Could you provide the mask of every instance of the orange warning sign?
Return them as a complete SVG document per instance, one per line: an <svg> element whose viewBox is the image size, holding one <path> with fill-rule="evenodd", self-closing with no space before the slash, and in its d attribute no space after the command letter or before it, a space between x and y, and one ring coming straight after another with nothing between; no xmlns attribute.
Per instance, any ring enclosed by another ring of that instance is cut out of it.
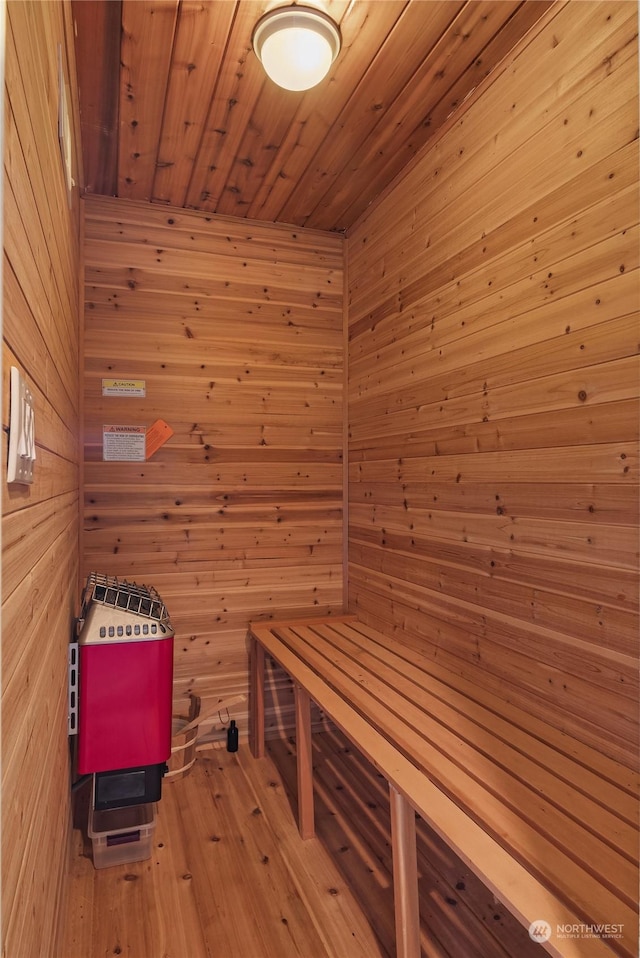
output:
<svg viewBox="0 0 640 958"><path fill-rule="evenodd" d="M146 447L145 456L147 460L173 435L173 430L164 420L159 419L146 429Z"/></svg>

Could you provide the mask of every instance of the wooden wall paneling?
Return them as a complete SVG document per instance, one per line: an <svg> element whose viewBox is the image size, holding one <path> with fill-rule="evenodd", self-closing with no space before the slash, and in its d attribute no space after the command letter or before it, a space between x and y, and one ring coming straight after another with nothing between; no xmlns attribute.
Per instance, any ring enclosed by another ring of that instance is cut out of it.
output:
<svg viewBox="0 0 640 958"><path fill-rule="evenodd" d="M567 220L557 229L543 230L532 238L526 231L529 222L538 222L538 208L530 207L520 219L520 241L522 248L520 258L510 257L505 294L512 297L511 304L520 301L514 294L524 291L531 295L534 279L548 292L548 299L558 292L567 294L574 282L576 291L585 287L584 278L589 275L590 258L595 256L589 245L582 245L572 257L572 248L565 242L561 259L555 259L548 253L546 243L562 241L562 237L575 232L576 224L580 230L593 224L600 204L600 213L608 221L609 233L600 233L598 240L609 254L609 261L602 262L601 267L622 272L626 269L625 255L635 262L636 247L625 233L625 220L629 210L620 202L618 218L609 220L605 203L627 185L632 190L636 155L633 148L625 145L613 159L607 157L590 172L596 179L593 213L589 217L582 212L578 225L566 199L566 189L559 189L544 201L541 209L546 209L563 196L559 220ZM379 323L401 310L433 308L433 291L440 288L442 299L436 300L440 308L428 315L431 322L443 315L449 315L449 308L468 308L467 294L471 297L484 278L484 289L475 293L482 305L491 305L491 299L496 299L494 283L501 277L486 274L487 264L497 254L496 244L483 238L481 229L473 242L467 243L463 256L455 253L456 234L451 242L447 238L445 258L442 254L444 242L429 259L430 270L405 284L401 298L397 293L379 300L372 318ZM560 288L551 267L558 263L573 270ZM496 259L493 269L505 268L504 256ZM360 316L359 304L354 301L351 315L355 318ZM501 227L497 230L506 234L501 242L510 242L509 233ZM353 327L352 338L357 335L359 327ZM465 225L462 221L458 232L463 233ZM541 263L540 248L542 242L544 253ZM617 249L622 258L615 262ZM510 308L509 301L502 308ZM519 280L520 290L515 285Z"/></svg>
<svg viewBox="0 0 640 958"><path fill-rule="evenodd" d="M436 661L472 682L478 682L478 669L482 668L482 687L498 697L509 695L512 701L538 717L572 734L579 732L582 740L621 764L636 769L637 741L637 718L635 705L626 698L620 700L617 692L604 691L592 681L583 681L568 674L565 667L545 664L531 655L514 651L515 644L526 642L528 636L520 631L508 630L503 646L493 646L485 637L485 630L493 632L493 621L465 622L464 628L452 626L451 619L428 618L428 613L442 611L441 603L432 608L423 605L419 596L410 596L407 592L398 599L391 599L381 591L382 580L359 581L358 570L351 568L350 593L354 606L365 608L371 622L391 632L401 611L404 632L420 640L419 653L432 655ZM606 752L602 749L603 728L607 726Z"/></svg>
<svg viewBox="0 0 640 958"><path fill-rule="evenodd" d="M474 483L470 485L465 482L449 483L445 482L430 483L428 488L418 482L398 484L392 482L372 484L361 482L354 489L352 502L364 505L371 505L375 493L377 503L384 507L402 507L406 510L421 510L437 524L440 512L476 513L481 510L493 510L499 515L535 516L543 519L579 520L588 518L590 522L624 524L638 518L638 503L633 494L633 489L611 483L594 487L592 483L553 483L553 498L540 503L539 484L533 483L501 482L500 493L496 498L495 487L489 483ZM604 504L596 511L593 501L599 491L598 497Z"/></svg>
<svg viewBox="0 0 640 958"><path fill-rule="evenodd" d="M637 677L634 670L633 654L620 652L603 644L598 646L587 633L576 638L572 634L549 628L541 617L529 622L510 613L505 614L488 600L482 607L483 613L493 620L491 637L496 646L506 645L505 657L517 661L519 655L552 663L552 669L560 668L574 676L575 680L589 682L594 673L604 688L610 691L617 689L619 695L631 702L616 702L616 707L630 715L629 709L633 710L633 701L637 696ZM404 596L408 602L417 601L424 608L430 608L434 618L442 619L446 626L455 623L448 629L452 635L458 630L462 640L465 628L471 633L484 633L486 622L481 621L477 609L477 600L469 588L469 599L462 599L453 592L439 598L439 590L424 586L414 574L412 579L403 577L403 587L396 585L392 591L384 580L391 577L386 567L383 572L377 574L369 570L355 573L380 584L378 590L382 597L395 593L397 599L405 589ZM513 655L509 648L509 637L512 642L516 634L528 637L518 645L523 651ZM485 652L480 654L484 662L488 661L489 655ZM474 649L469 655L473 659L477 656ZM499 666L508 672L508 666Z"/></svg>
<svg viewBox="0 0 640 958"><path fill-rule="evenodd" d="M557 411L574 405L625 401L633 398L636 374L636 359L628 354L633 350L633 317L624 317L616 322L612 321L612 341L600 330L598 336L573 336L569 344L566 335L557 347L554 342L549 348L551 369L565 369L543 376L545 342L540 347L519 351L515 347L511 366L506 356L497 361L495 381L480 377L473 379L473 366L469 375L470 382L461 382L456 389L446 390L453 374L434 377L433 386L416 405L414 394L406 397L406 406L393 399L403 380L393 368L391 374L392 388L378 398L374 396L354 407L354 438L361 438L364 427L362 421L368 422L367 428L381 436L399 428L409 430L426 424L447 421L453 426L466 421L489 422L512 417L525 411L544 413ZM526 369L529 356L533 372L539 374L526 397L521 397L515 380L519 369ZM609 374L613 362L620 367L620 381L613 383ZM411 377L414 381L421 364L417 362L411 369ZM590 355L596 362L582 364ZM598 340L604 355L600 363ZM606 362L607 355L619 357ZM570 365L573 354L580 357Z"/></svg>
<svg viewBox="0 0 640 958"><path fill-rule="evenodd" d="M328 299L328 306L336 308L339 304L333 289L326 293L314 290L312 294L295 287L293 277L288 280L289 285L274 278L269 285L265 287L266 277L243 277L230 288L231 284L223 275L214 275L208 278L206 268L203 264L203 274L194 273L191 295L197 297L208 296L202 291L209 285L211 290L209 296L228 294L227 298L238 300L248 299L257 304L272 301L281 307L308 306L318 305L322 298ZM95 269L88 261L86 275L87 283L96 285L111 284L114 289L139 289L144 292L152 288L157 292L169 295L184 295L181 274L168 272L155 276L146 269L134 266L112 271L102 268ZM248 337L250 332L244 327L238 335ZM183 259L188 262L188 255Z"/></svg>
<svg viewBox="0 0 640 958"><path fill-rule="evenodd" d="M634 570L635 544L633 535L623 527L607 525L596 529L588 523L567 522L563 523L522 519L518 517L504 519L489 517L486 522L466 514L462 517L458 514L443 517L432 523L418 511L413 512L404 525L394 523L392 509L379 509L377 518L380 524L382 543L387 534L400 531L408 535L410 526L431 529L431 534L461 542L471 542L494 548L518 548L541 556L559 554L578 562L595 561L596 554L601 564ZM352 524L355 528L373 521L365 511L353 508ZM572 533L578 541L575 546L565 550L562 545Z"/></svg>
<svg viewBox="0 0 640 958"><path fill-rule="evenodd" d="M594 593L603 604L596 606L599 615L614 616L617 609L637 614L638 602L637 578L634 570L611 566L577 568L575 563L559 555L506 553L503 549L471 544L460 541L430 538L428 531L422 532L399 533L385 529L375 531L354 525L353 532L361 548L369 549L368 562L376 564L375 557L380 546L388 546L412 557L421 563L432 560L449 565L463 564L468 577L476 571L487 577L496 577L499 584L504 577L510 581L517 576L524 579L529 587L535 588L540 601L549 601L549 594L562 603L568 595L579 600L593 600ZM632 654L636 645L632 635L623 634L612 640L612 647ZM446 571L438 564L439 577L445 578ZM548 574L549 570L554 577L550 580ZM610 629L602 629L609 636Z"/></svg>
<svg viewBox="0 0 640 958"><path fill-rule="evenodd" d="M342 566L344 587L343 604L346 610L349 606L349 531L350 525L349 464L350 454L349 445L350 441L349 424L349 364L350 360L349 351L349 315L348 296L345 295L343 305L343 329L342 334L343 356L343 380L345 400L343 404L342 435L342 446L343 466L342 485L344 534L342 544ZM344 288L347 292L350 285L348 244L344 245Z"/></svg>
<svg viewBox="0 0 640 958"><path fill-rule="evenodd" d="M77 490L77 434L69 427L73 422L74 410L68 394L56 376L51 375L52 387L47 398L32 384L32 394L34 398L34 408L39 428L36 442L43 447L39 453L42 467L35 476L30 497L25 487L16 487L9 491L3 489L3 506L5 515L21 507L28 497L35 504L45 500L48 492L55 488L63 491L59 481L64 474L73 477L67 488ZM4 394L9 398L10 386L10 365L17 366L23 374L30 366L26 363L21 363L18 358L19 352L8 349L5 344L3 352L3 376ZM60 397L60 404L57 409L52 406L51 395L55 398ZM48 362L42 371L46 380L50 366ZM8 449L8 436L3 436L5 441ZM5 288L14 281L9 280Z"/></svg>
<svg viewBox="0 0 640 958"><path fill-rule="evenodd" d="M48 881L37 864L39 855L45 858L47 867L55 872L66 859L66 831L62 822L46 842L40 837L51 829L50 821L43 811L49 792L55 790L65 805L68 801L68 783L66 763L67 743L59 734L60 721L66 723L66 690L57 679L55 662L49 657L33 655L36 642L32 636L32 650L27 662L26 655L2 694L5 701L3 727L3 802L8 821L28 821L35 834L23 843L17 839L22 829L16 828L16 835L5 841L3 853L3 889L8 919L5 928L9 928L15 913L19 922L30 921L31 908L20 908L17 900L23 881L36 882L46 889ZM50 619L52 629L62 630L67 626L69 610L64 604ZM25 699L30 694L39 697L43 704L40 708L33 707L28 723L22 716ZM55 925L56 919L44 909L43 916L50 925ZM46 775L42 775L43 747L47 753ZM33 902L33 896L27 885L24 897ZM52 754L52 767L48 768L48 757ZM55 686L55 696L49 691Z"/></svg>
<svg viewBox="0 0 640 958"><path fill-rule="evenodd" d="M565 222L565 236L575 216L571 208L571 191L559 187L532 208L527 209L486 237L481 234L456 255L455 250L431 269L419 272L413 282L408 284L401 300L395 290L392 295L379 295L374 309L363 314L353 294L350 329L355 358L363 354L365 343L359 343L359 333L376 324L368 350L388 341L389 328L400 308L412 310L412 330L432 326L431 333L439 335L440 331L433 321L437 318L451 321L450 310L467 308L467 314L460 317L458 328L462 334L462 319L467 324L476 315L468 309L467 298L461 299L457 284L474 285L481 283L486 265L485 256L500 257L514 244L522 243L521 268L527 263L528 250L532 244L539 246L541 238L552 228L553 211L559 220ZM635 147L630 143L577 178L578 185L593 183L591 197L594 206L613 198L620 188L633 188L636 164ZM532 270L544 268L532 255L529 261L529 272L522 271L518 288L516 275L507 289L503 290L503 297L510 296L506 316L515 318L523 297L530 294ZM617 283L602 285L596 297L591 299L588 286L575 294L582 295L592 306L607 302L611 295L625 296L632 309L633 301L633 277L627 276L627 284L620 279L618 267ZM502 299L498 299L493 288L485 284L483 305L502 308ZM549 295L543 305L548 316L561 315L565 303L555 303ZM575 310L572 322L582 322L584 309ZM372 264L368 273L374 284L377 267ZM532 222L538 224L539 233L531 235L529 227ZM450 308L440 309L443 297Z"/></svg>
<svg viewBox="0 0 640 958"><path fill-rule="evenodd" d="M82 177L73 51L66 46L72 34L69 5L60 3L37 4L14 2L7 4L5 82L5 176L3 308L3 458L6 463L9 402L9 366L16 365L27 379L35 398L36 462L32 486L2 485L3 510L2 839L3 954L28 955L57 953L66 892L70 831L69 749L67 735L67 650L78 600L79 469L79 313L80 229L77 184ZM58 50L60 43L68 87L70 121L74 135L73 170L76 187L69 201L58 137Z"/></svg>
<svg viewBox="0 0 640 958"><path fill-rule="evenodd" d="M632 164L635 158L633 125L620 127L612 138L598 137L587 101L604 87L620 87L618 70L626 77L626 85L633 84L635 11L631 2L598 9L597 4L569 5L553 20L554 44L548 44L548 32L541 33L531 44L527 54L538 59L540 73L534 85L516 60L502 83L493 84L482 97L491 108L492 123L488 126L481 110L470 111L431 149L432 162L409 170L414 189L396 197L399 221L391 248L383 242L387 230L394 228L380 215L381 205L373 206L362 220L360 238L350 251L351 261L356 264L364 253L372 267L375 259L364 248L366 222L381 242L375 262L379 262L383 248L386 270L374 270L378 283L390 283L391 265L413 271L412 259L419 255L421 237L429 246L429 266L441 265L449 254L455 254L455 275L467 272L465 255L474 254L475 263L486 263L486 255L497 255L501 241L510 249L513 237L534 236L548 225L560 222L563 207L568 217L583 208L574 191L597 199L603 189L617 193L617 183L608 182L620 173L615 164L603 172L602 182L588 171L597 163L596 151L584 150L584 142L590 135L604 158L616 155L617 150L629 145ZM549 164L547 180L534 192L535 203L526 202L532 182L541 173L527 161L528 149L552 134L553 142L544 144L545 154L551 156L551 145L570 144L575 137L582 141L569 155L572 162ZM502 223L489 223L487 213L495 213L495 178L519 144L516 156L523 170L521 179L516 178L517 167L499 181L513 193L508 216L501 216ZM463 238L448 245L436 241L460 223ZM359 277L349 294L352 320L360 313L354 294L365 277ZM458 178L460 197L451 205L449 185ZM571 43L570 36L574 28L582 38L580 44ZM632 96L619 99L633 113ZM473 228L469 210L481 226ZM447 206L446 218L435 216ZM573 181L573 190L566 189L567 180ZM428 220L419 214L429 211ZM516 218L522 210L523 220Z"/></svg>
<svg viewBox="0 0 640 958"><path fill-rule="evenodd" d="M549 472L549 461L538 452L538 446L491 452L478 452L472 457L464 455L438 455L437 449L434 456L425 460L409 457L403 460L368 461L351 468L350 472L353 482L360 478L381 480L398 479L404 481L424 481L425 474L429 476L429 481L454 481L489 482L517 481L547 483L570 481L588 477L589 481L622 482L627 478L633 481L637 468L637 445L630 441L619 443L599 443L559 447L553 473ZM558 454L563 448L563 456ZM547 449L557 448L549 445Z"/></svg>
<svg viewBox="0 0 640 958"><path fill-rule="evenodd" d="M57 355L59 351L59 338L42 333L35 318L33 305L28 299L10 263L5 259L3 271L3 294L4 308L3 323L5 340L13 345L11 351L14 357L20 357L24 368L38 370L37 379L46 382L51 408L41 405L42 416L41 421L44 425L44 417L55 419L57 442L64 436L70 448L77 449L77 436L70 435L67 424L73 422L75 411L73 397L69 395L68 384L61 375L61 369L51 362L49 350L54 349ZM5 218L10 219L10 203L5 202ZM48 344L48 338L53 339L53 345ZM44 443L49 449L51 443Z"/></svg>
<svg viewBox="0 0 640 958"><path fill-rule="evenodd" d="M44 257L57 242L60 226L69 216L68 198L62 182L58 190L52 189L47 171L56 170L62 176L62 162L57 134L58 120L58 43L62 44L63 68L68 71L64 25L61 19L59 6L47 4L39 15L32 4L18 2L12 8L11 26L7 29L8 36L19 30L22 42L27 36L32 60L32 70L23 66L21 57L15 56L11 70L19 73L20 81L14 73L16 98L12 103L11 115L15 121L25 160L24 167L18 163L10 180L15 193L20 192L20 214L28 220L29 245L35 258ZM62 339L62 351L55 359L62 361L67 351L77 357L77 345L73 317L76 290L64 281L77 270L79 256L77 192L73 216L77 232L69 244L61 244L57 252L61 269L46 277L48 308L55 318L52 328L56 328ZM78 136L73 138L74 174L78 178L80 168ZM72 95L68 104L71 126L77 121L77 109ZM28 186L18 178L20 169L25 169ZM49 42L44 38L58 33L57 42ZM40 134L44 129L51 135L44 137Z"/></svg>
<svg viewBox="0 0 640 958"><path fill-rule="evenodd" d="M54 942L59 939L66 901L66 878L58 876L62 862L66 869L69 853L69 830L60 824L61 810L67 808L69 799L68 766L69 762L67 745L58 732L66 726L67 708L67 692L56 683L57 700L54 704L51 691L47 689L51 709L32 723L32 741L38 743L39 757L20 768L19 775L22 781L22 790L19 803L4 798L5 788L3 784L3 802L8 804L3 816L16 822L23 818L30 821L29 829L19 828L5 843L9 856L7 863L3 852L3 871L6 875L3 885L3 935L8 947L7 954L21 953L35 941L36 945L30 954L39 954L40 942ZM47 816L42 810L49 808L56 811L56 815ZM24 789L24 780L37 784ZM14 950L11 945L13 941L20 943ZM24 840L28 830L28 841Z"/></svg>
<svg viewBox="0 0 640 958"><path fill-rule="evenodd" d="M71 575L77 563L74 548L75 528L70 524L55 542L54 546L35 563L3 605L3 631L7 636L21 635L21 642L12 642L7 638L3 651L3 690L8 688L13 681L22 682L30 667L37 650L41 635L52 633L51 619L57 608L55 599L59 589L58 573L62 576ZM75 611L70 604L65 608L69 615ZM9 751L14 747L11 739L7 739ZM19 721L20 708L14 718Z"/></svg>
<svg viewBox="0 0 640 958"><path fill-rule="evenodd" d="M605 607L595 601L560 592L556 585L556 591L536 589L531 585L513 581L497 576L490 576L473 568L466 568L463 579L451 560L432 560L422 551L419 578L414 564L408 563L402 554L395 553L390 555L375 544L360 543L353 548L354 565L366 567L380 574L402 578L435 592L441 590L460 600L477 602L481 595L484 607L565 634L573 628L578 629L581 639L597 644L593 654L598 658L611 652L619 652L623 656L634 656L634 647L629 637L633 629L636 612L613 605ZM394 541L402 543L403 536L395 536ZM621 664L629 665L624 659L620 659ZM458 552L463 555L462 547Z"/></svg>
<svg viewBox="0 0 640 958"><path fill-rule="evenodd" d="M503 254L495 259L489 276L485 267L477 268L457 278L435 271L421 278L421 287L411 291L411 326L401 344L393 342L392 328L399 304L389 302L386 316L380 318L366 348L355 328L353 332L354 367L359 370L363 363L371 362L371 350L385 349L389 358L399 362L406 353L407 340L416 352L431 352L441 369L464 365L463 352L472 346L474 361L487 358L489 348L504 353L539 341L538 323L543 323L548 338L564 334L634 311L634 275L628 273L638 261L633 236L636 231L629 219L633 214L633 182L628 187L618 195L610 192L601 202L556 228L526 240L515 255ZM593 268L601 270L599 289L594 296L582 277ZM537 309L535 326L517 319L532 309ZM593 244L594 250L571 253L578 243L578 235L582 244ZM609 224L608 237L602 237L603 222ZM633 175L633 163L626 166L630 180ZM546 294L541 304L539 294L541 286ZM601 274L608 266L610 277Z"/></svg>
<svg viewBox="0 0 640 958"><path fill-rule="evenodd" d="M6 213L5 233L7 237L6 248L10 267L35 322L35 337L44 340L48 345L47 354L53 352L55 370L51 375L60 377L62 387L67 393L66 401L71 409L74 404L73 390L70 386L73 380L74 359L77 365L77 346L72 343L70 330L67 325L69 303L63 303L59 298L55 280L32 269L34 256L37 260L47 255L48 243L54 240L42 235L39 210L31 194L33 188L26 163L18 166L6 183L4 206ZM14 156L19 148L19 138L13 139L11 134L13 113L9 113L7 141L17 149L12 151ZM14 314L16 326L21 322L21 313ZM30 243L24 240L25 232L29 233ZM27 335L25 339L29 341L31 337Z"/></svg>
<svg viewBox="0 0 640 958"><path fill-rule="evenodd" d="M602 404L607 386L597 368L618 361L620 356L632 356L634 349L634 314L625 312L607 319L607 313L612 312L621 300L617 296L612 311L606 306L600 315L601 298L590 292L584 297L571 295L558 312L557 330L549 330L548 338L519 347L515 341L510 351L511 332L517 318L490 328L485 337L480 327L469 336L437 346L407 360L401 355L390 367L394 385L402 382L401 371L406 372L406 381L415 382L422 366L427 363L434 369L433 378L420 397L422 403L417 407L412 393L395 396L374 369L363 378L358 394L353 396L354 439L359 442L361 430L373 428L372 421L380 420L382 433L385 414L415 420L424 419L423 429L431 428L432 436L443 435L437 420L444 417L429 415L430 407L440 406L443 391L451 405L447 410L454 421L454 407L466 401L471 405L481 396L481 422L518 416L518 405L511 406L513 390L523 369L530 369L530 375L551 384L568 371L575 370L573 384L585 379L575 395L587 408L596 397ZM546 310L540 310L535 323L527 322L527 339L544 336ZM605 320L592 327L586 325L585 316ZM612 394L612 400L624 408L625 396ZM543 396L539 399L549 409L555 403ZM397 352L392 347L378 352L378 356ZM465 365L464 352L475 357ZM490 359L493 373L487 377L487 364ZM621 364L621 370L630 365L626 358ZM557 408L563 397L557 395L555 404ZM633 273L627 285L632 288L634 281ZM565 406L571 405L565 392Z"/></svg>
<svg viewBox="0 0 640 958"><path fill-rule="evenodd" d="M4 522L3 549L7 562L7 570L2 578L8 595L19 583L26 570L39 561L48 549L52 547L54 540L70 522L75 523L75 514L77 506L77 488L61 494L55 500L49 500L15 512Z"/></svg>
<svg viewBox="0 0 640 958"><path fill-rule="evenodd" d="M419 456L430 455L437 451L443 455L459 454L471 451L485 452L537 447L579 445L601 441L633 441L636 434L637 417L635 400L603 404L599 409L599 417L595 420L590 414L590 409L583 404L579 407L548 411L545 418L545 431L528 438L528 418L524 416L501 419L499 425L489 422L463 424L450 428L444 425L431 428L426 424L420 429L404 434L405 451ZM351 458L353 462L368 461L374 458L370 440L365 438L351 442ZM384 451L393 453L398 436L389 436L376 439L376 451L379 458Z"/></svg>
<svg viewBox="0 0 640 958"><path fill-rule="evenodd" d="M85 536L84 567L153 584L163 597L176 630L175 691L178 698L191 688L206 696L247 693L246 627L249 620L282 613L305 614L342 609L342 237L315 232L234 221L227 218L88 197L86 234L85 409ZM147 463L102 462L102 425L109 423L149 425L161 417L175 430L169 441ZM126 376L146 380L145 399L102 397L101 378ZM247 705L233 712L244 732Z"/></svg>
<svg viewBox="0 0 640 958"><path fill-rule="evenodd" d="M638 588L637 509L638 368L636 332L638 283L637 9L624 3L558 6L479 95L349 234L349 607L370 623L407 634L419 650L541 716L625 763L635 763L638 735L636 701Z"/></svg>

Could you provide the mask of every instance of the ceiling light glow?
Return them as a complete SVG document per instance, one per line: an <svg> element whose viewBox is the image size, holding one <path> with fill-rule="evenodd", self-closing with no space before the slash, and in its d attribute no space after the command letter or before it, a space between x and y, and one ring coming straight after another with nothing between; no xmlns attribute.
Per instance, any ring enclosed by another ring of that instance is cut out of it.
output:
<svg viewBox="0 0 640 958"><path fill-rule="evenodd" d="M286 6L270 11L257 22L252 39L253 47L267 74L275 83L287 90L300 91L310 89L324 79L340 49L341 41L339 30L333 20L325 14L313 8L297 6Z"/></svg>

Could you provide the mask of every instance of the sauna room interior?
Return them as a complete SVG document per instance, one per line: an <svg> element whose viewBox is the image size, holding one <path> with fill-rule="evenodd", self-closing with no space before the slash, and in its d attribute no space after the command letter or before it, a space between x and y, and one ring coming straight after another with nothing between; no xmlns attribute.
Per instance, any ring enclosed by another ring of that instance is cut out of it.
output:
<svg viewBox="0 0 640 958"><path fill-rule="evenodd" d="M312 707L316 835L304 841L297 830L295 693L287 671L267 661L264 758L251 751L250 624L346 615L466 682L483 687L487 703L521 710L630 778L638 773L638 8L635 0L333 0L317 4L338 28L341 44L325 78L308 91L285 90L268 77L251 44L254 27L277 4L261 0L8 0L2 6L4 49L3 469L9 460L12 366L32 397L35 458L25 454L33 481L2 481L2 958L393 958L397 950L388 794L384 777L322 708ZM83 589L92 572L154 588L164 602L174 631L171 715L184 717L197 699L202 715L193 767L163 787L147 860L96 869L87 830L87 791L75 769L75 740L69 733L69 646L76 636ZM547 947L428 823L417 817L422 958L536 958ZM559 943L553 955L630 955L636 928ZM240 732L237 752L226 750L230 721Z"/></svg>

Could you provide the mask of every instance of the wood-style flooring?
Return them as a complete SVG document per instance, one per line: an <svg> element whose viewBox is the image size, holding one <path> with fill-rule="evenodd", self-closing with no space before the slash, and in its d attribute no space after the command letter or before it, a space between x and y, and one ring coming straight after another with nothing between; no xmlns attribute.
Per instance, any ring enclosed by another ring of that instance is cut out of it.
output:
<svg viewBox="0 0 640 958"><path fill-rule="evenodd" d="M75 828L68 915L60 958L389 958L395 954L387 785L338 731L314 734L317 838L304 842L298 835L295 817L295 743L282 738L269 741L267 758L255 761L245 744L233 755L218 747L201 753L187 777L164 785L149 861L95 870L91 858L91 846L80 828ZM418 823L423 956L436 958L539 958L539 950L527 933L422 822ZM76 818L81 822L88 797L79 795Z"/></svg>

